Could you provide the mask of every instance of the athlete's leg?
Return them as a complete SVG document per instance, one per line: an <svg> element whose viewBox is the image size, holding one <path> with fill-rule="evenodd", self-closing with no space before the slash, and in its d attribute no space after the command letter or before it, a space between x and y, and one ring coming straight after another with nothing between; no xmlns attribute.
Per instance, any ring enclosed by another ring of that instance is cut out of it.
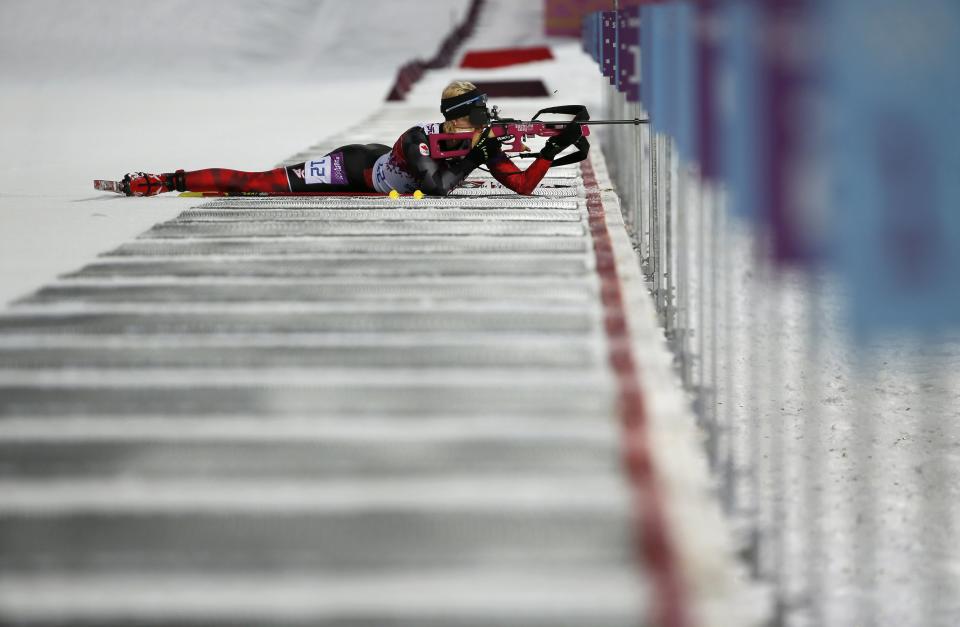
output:
<svg viewBox="0 0 960 627"><path fill-rule="evenodd" d="M352 181L363 181L364 186L371 191L375 191L372 179L374 165L379 158L390 151L390 147L382 144L371 143L363 145L355 144L346 146L341 149L344 154L348 178Z"/></svg>
<svg viewBox="0 0 960 627"><path fill-rule="evenodd" d="M371 175L374 164L381 155L389 152L390 148L381 144L352 144L338 148L319 158L286 168L292 191L319 192L374 192Z"/></svg>
<svg viewBox="0 0 960 627"><path fill-rule="evenodd" d="M286 169L281 167L272 170L260 172L249 172L220 168L213 168L187 172L181 171L162 175L165 179L170 176L173 183L170 191L218 192L289 192L290 188L287 177Z"/></svg>
<svg viewBox="0 0 960 627"><path fill-rule="evenodd" d="M212 168L193 171L179 171L158 175L148 175L160 180L153 184L141 173L132 173L128 178L136 174L136 182L143 178L146 183L130 190L137 195L150 195L170 191L221 192L270 192L325 191L335 192L374 191L371 180L371 171L377 159L391 149L383 144L353 144L339 148L320 158L303 163L261 172L250 172L221 168Z"/></svg>

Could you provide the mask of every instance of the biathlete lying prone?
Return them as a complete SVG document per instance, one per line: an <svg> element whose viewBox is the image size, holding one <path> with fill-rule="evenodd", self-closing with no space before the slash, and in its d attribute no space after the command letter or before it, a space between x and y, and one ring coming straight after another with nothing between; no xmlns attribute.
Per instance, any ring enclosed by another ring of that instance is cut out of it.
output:
<svg viewBox="0 0 960 627"><path fill-rule="evenodd" d="M520 194L530 194L540 182L559 153L582 137L583 133L580 123L570 122L559 133L548 138L545 146L526 170L522 172L501 149L500 141L492 135L486 123L486 96L470 82L454 81L443 90L440 108L445 122L416 125L404 132L391 148L382 144L352 144L340 147L321 157L294 165L261 172L248 172L219 168L156 174L137 172L127 174L120 183L120 191L129 196L150 196L166 192L281 193L325 192L332 193L409 193L419 190L428 195L445 195L458 186L477 166L486 165L498 182ZM455 141L458 145L445 145L445 152L468 151L463 156L437 157L431 155L428 134L473 132L472 139Z"/></svg>

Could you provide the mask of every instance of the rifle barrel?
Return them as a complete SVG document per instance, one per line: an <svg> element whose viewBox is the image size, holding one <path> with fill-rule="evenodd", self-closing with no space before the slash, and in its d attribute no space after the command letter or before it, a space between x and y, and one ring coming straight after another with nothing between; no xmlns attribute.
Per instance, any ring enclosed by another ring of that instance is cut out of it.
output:
<svg viewBox="0 0 960 627"><path fill-rule="evenodd" d="M594 125L637 125L650 123L648 119L633 118L635 119L607 120L588 120L579 122L580 124L589 126ZM537 123L554 124L559 125L574 122L575 120L556 121L544 120L492 120L489 125L529 124Z"/></svg>
<svg viewBox="0 0 960 627"><path fill-rule="evenodd" d="M588 120L581 123L585 125L605 125L628 124L637 125L649 123L648 119L633 118L635 119L611 120Z"/></svg>

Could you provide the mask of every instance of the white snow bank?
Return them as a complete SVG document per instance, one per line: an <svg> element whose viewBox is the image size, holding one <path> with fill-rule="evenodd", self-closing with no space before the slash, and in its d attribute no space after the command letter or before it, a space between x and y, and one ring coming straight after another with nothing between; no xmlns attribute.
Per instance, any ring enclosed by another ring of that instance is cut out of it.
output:
<svg viewBox="0 0 960 627"><path fill-rule="evenodd" d="M170 196L128 199L92 190L93 178L117 178L130 170L167 171L180 168L226 167L245 170L264 170L319 140L365 119L381 106L399 65L417 55L431 56L452 25L462 15L468 0L366 0L362 2L221 0L148 2L140 0L40 1L10 0L0 3L0 209L0 305L28 293L62 273L76 269L162 220L167 220L197 201Z"/></svg>
<svg viewBox="0 0 960 627"><path fill-rule="evenodd" d="M411 58L432 56L439 42L465 11L468 0L365 0L357 3L338 0L85 0L7 0L0 4L0 79L42 82L70 79L122 80L146 84L201 84L205 82L249 82L288 80L322 82L334 77L353 76L359 71L392 74L398 65Z"/></svg>

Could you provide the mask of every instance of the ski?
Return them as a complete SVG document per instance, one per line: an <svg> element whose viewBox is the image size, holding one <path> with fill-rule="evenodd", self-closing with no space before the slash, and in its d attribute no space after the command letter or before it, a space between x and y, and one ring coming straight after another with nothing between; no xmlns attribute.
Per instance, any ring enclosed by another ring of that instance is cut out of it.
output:
<svg viewBox="0 0 960 627"><path fill-rule="evenodd" d="M488 189L495 192L507 192L514 193L509 188L496 181L477 179L467 179L459 184L458 188L471 189ZM568 184L550 184L540 183L537 188L550 188L554 189L559 188L568 188L572 186Z"/></svg>
<svg viewBox="0 0 960 627"><path fill-rule="evenodd" d="M112 192L120 194L125 194L122 187L122 183L118 181L104 180L93 180L95 190Z"/></svg>
<svg viewBox="0 0 960 627"><path fill-rule="evenodd" d="M369 192L257 192L253 191L243 192L222 192L218 191L196 192L180 192L177 197L200 198L233 197L313 197L317 196L352 197L384 197L397 198L406 197L419 199L425 196L421 193L407 193L401 194L393 192L389 193Z"/></svg>
<svg viewBox="0 0 960 627"><path fill-rule="evenodd" d="M413 198L418 199L423 198L424 194L418 192L401 194L397 193L361 192L258 192L251 191L243 192L223 192L217 191L197 192L188 191L179 193L177 197L196 198L241 197L287 197L310 196L359 197L374 197ZM463 188L480 189L489 189L493 191L506 190L504 186L492 181L469 179L460 184ZM122 182L107 180L93 180L95 190L110 192L125 195ZM544 185L541 187L568 187L564 185Z"/></svg>
<svg viewBox="0 0 960 627"><path fill-rule="evenodd" d="M177 197L200 198L231 197L283 197L316 196L363 197L385 197L396 198L407 197L419 199L425 195L417 192L401 194L397 193L361 192L256 192L252 191L244 192L221 192L217 191L199 192L192 192L188 191L179 193ZM113 192L124 195L125 193L121 182L108 180L94 180L94 189L101 191Z"/></svg>

